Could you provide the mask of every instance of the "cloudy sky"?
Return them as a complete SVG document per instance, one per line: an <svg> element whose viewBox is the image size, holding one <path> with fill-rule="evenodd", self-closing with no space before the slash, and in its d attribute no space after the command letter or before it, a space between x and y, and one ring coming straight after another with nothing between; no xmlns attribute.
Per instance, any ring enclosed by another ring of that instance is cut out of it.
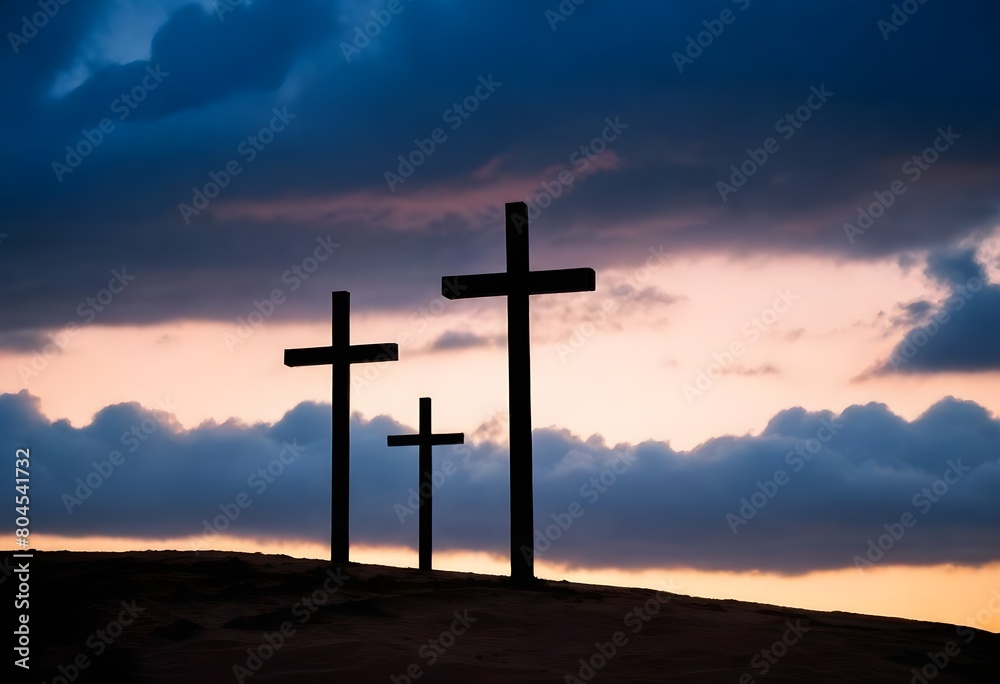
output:
<svg viewBox="0 0 1000 684"><path fill-rule="evenodd" d="M529 203L533 268L594 267L597 291L532 298L535 509L541 575L653 586L670 581L687 593L960 622L1000 630L1000 616L974 617L990 600L1000 562L1000 217L1000 46L993 35L1000 8L986 0L915 3L765 0L612 3L271 1L75 0L47 13L34 1L0 6L0 85L5 158L0 186L0 420L6 449L31 448L33 539L38 548L233 548L326 556L329 525L330 369L283 367L282 349L330 342L330 291L351 290L353 343L398 342L401 361L352 369L352 540L357 560L416 565L416 517L407 503L417 482L416 453L385 447L385 435L414 429L419 396L433 396L437 429L465 432L468 445L436 451L435 549L440 567L507 572L507 495L505 303L498 299L450 301L441 297L441 275L504 270L503 204ZM238 518L221 519L242 494Z"/></svg>

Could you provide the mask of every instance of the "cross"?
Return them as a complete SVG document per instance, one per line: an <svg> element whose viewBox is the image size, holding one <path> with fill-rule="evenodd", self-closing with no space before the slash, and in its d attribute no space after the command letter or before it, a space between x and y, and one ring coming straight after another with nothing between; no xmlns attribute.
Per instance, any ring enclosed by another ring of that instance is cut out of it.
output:
<svg viewBox="0 0 1000 684"><path fill-rule="evenodd" d="M509 401L510 495L510 545L511 575L514 583L529 583L534 579L533 562L534 556L530 364L529 295L595 291L595 271L589 268L531 271L529 265L528 225L527 206L523 201L505 204L506 250L507 272L499 273L442 277L442 295L450 300L497 296L507 296Z"/></svg>
<svg viewBox="0 0 1000 684"><path fill-rule="evenodd" d="M386 436L388 447L405 446L418 446L419 472L419 566L420 570L430 570L432 566L432 496L433 492L432 469L432 446L439 445L464 444L464 433L451 433L433 434L431 424L431 399L423 396L419 401L419 434Z"/></svg>
<svg viewBox="0 0 1000 684"><path fill-rule="evenodd" d="M350 292L336 290L332 295L332 346L291 349L284 350L284 364L290 367L324 365L332 365L332 450L331 561L339 563L349 563L350 418L350 364L398 360L398 347L396 343L350 345Z"/></svg>

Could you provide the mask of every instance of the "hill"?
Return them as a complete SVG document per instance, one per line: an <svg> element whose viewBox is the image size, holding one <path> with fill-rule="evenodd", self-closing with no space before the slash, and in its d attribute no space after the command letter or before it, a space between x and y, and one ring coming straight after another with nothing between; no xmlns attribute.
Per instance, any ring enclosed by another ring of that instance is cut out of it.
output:
<svg viewBox="0 0 1000 684"><path fill-rule="evenodd" d="M533 588L515 589L505 577L355 564L337 568L323 561L245 553L149 551L121 553L36 552L31 565L31 681L58 684L69 682L296 682L305 684L339 682L664 682L973 682L1000 681L1000 635L951 625L833 612L820 612L726 600L701 599L651 590L541 581Z"/></svg>

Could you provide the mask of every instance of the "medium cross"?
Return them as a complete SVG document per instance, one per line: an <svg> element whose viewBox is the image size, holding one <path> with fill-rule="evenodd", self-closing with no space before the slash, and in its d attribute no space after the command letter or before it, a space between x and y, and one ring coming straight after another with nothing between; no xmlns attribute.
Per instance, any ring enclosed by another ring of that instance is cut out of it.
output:
<svg viewBox="0 0 1000 684"><path fill-rule="evenodd" d="M432 469L432 446L439 445L464 444L464 433L453 433L433 434L431 424L431 399L423 396L419 401L419 433L408 435L391 435L386 437L388 447L405 446L418 446L419 472L419 565L420 570L430 570L432 566L432 496L433 492Z"/></svg>
<svg viewBox="0 0 1000 684"><path fill-rule="evenodd" d="M350 417L350 364L398 360L398 347L395 343L350 345L350 292L336 290L332 295L332 346L291 349L284 350L284 364L290 367L324 365L332 365L332 477L331 530L331 561L339 563L349 563Z"/></svg>
<svg viewBox="0 0 1000 684"><path fill-rule="evenodd" d="M512 580L519 583L528 583L534 578L532 452L531 421L529 295L589 291L595 291L595 270L588 268L535 271L529 269L528 221L526 203L520 202L505 204L507 272L501 273L442 277L442 295L450 300L497 296L507 296L509 400L510 495L510 551Z"/></svg>

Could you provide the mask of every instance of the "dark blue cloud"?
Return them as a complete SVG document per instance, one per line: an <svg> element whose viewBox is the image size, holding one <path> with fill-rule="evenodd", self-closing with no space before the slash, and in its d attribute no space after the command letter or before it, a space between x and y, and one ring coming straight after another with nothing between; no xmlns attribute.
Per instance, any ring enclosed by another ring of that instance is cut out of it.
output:
<svg viewBox="0 0 1000 684"><path fill-rule="evenodd" d="M150 58L121 65L109 65L99 70L56 106L78 120L97 119L109 115L112 104L122 95L143 84L149 69L161 72L162 79L143 101L125 105L135 120L159 119L170 114L228 100L247 92L272 92L281 86L298 56L327 38L335 24L331 3L308 0L296 3L294 11L279 3L261 2L242 4L220 17L196 4L187 5L176 11L158 31L152 41Z"/></svg>
<svg viewBox="0 0 1000 684"><path fill-rule="evenodd" d="M974 247L960 250L940 250L931 252L928 256L925 272L930 277L944 284L956 287L967 284L971 280L976 279L984 281L986 277L983 267L977 260L977 251Z"/></svg>
<svg viewBox="0 0 1000 684"><path fill-rule="evenodd" d="M895 347L888 359L876 366L875 374L900 373L973 372L1000 370L1000 300L1000 284L990 283L974 248L960 250L948 249L930 252L924 272L947 288L947 294L934 304L922 301L905 305L902 320L908 326L903 338Z"/></svg>
<svg viewBox="0 0 1000 684"><path fill-rule="evenodd" d="M937 248L990 230L996 223L1000 48L989 29L1000 19L1000 6L990 2L928 3L886 41L876 22L891 15L892 7L856 0L827 7L809 3L752 3L680 73L673 57L729 4L639 2L629 7L587 2L553 30L542 5L518 1L488 12L473 3L411 2L348 62L342 51L371 16L348 3L254 1L220 17L194 3L174 9L150 43L149 58L125 64L94 64L88 79L64 98L49 95L57 77L73 68L114 3L70 3L19 52L0 51L1 124L11 133L0 188L5 233L0 289L6 308L0 329L27 331L61 326L111 268L129 267L139 274L133 300L109 310L105 323L145 323L182 318L235 319L268 282L302 256L302 245L331 232L352 256L324 273L324 290L368 286L364 308L397 308L424 304L439 274L493 260L500 204L523 197L500 196L473 210L448 204L450 195L525 178L549 180L552 169L573 168L572 155L602 133L608 116L629 125L607 146L619 160L615 168L578 176L539 219L547 242L586 254L596 268L640 263L651 245L679 252L805 252L868 259L918 248ZM962 136L853 246L841 227L901 174L901 167L949 125ZM298 117L225 188L220 199L186 225L176 209L238 155L238 145L266 124L274 107L286 107ZM286 202L350 197L356 204L264 219L224 215L219 205L242 200ZM725 203L715 185L770 135L779 137L782 148ZM383 174L440 126L449 136L394 194L387 189ZM158 65L170 75L123 121L110 112L116 99ZM827 87L834 95L787 141L775 129L777 120L804 104L813 87ZM52 167L110 115L116 127L60 183ZM481 76L502 83L455 131L444 122L446 110L474 93ZM0 27L15 27L37 4L25 0L0 7ZM440 207L397 215L392 200L440 196ZM278 315L291 318L323 316L323 308L293 302Z"/></svg>
<svg viewBox="0 0 1000 684"><path fill-rule="evenodd" d="M543 558L579 566L659 567L680 566L721 570L759 569L787 573L852 566L869 544L908 513L917 520L885 554L886 563L916 565L942 563L977 564L1000 560L1000 422L975 403L946 398L913 421L906 421L879 404L849 406L839 415L794 408L778 413L758 436L719 437L682 453L661 442L609 445L597 435L585 440L562 429L534 430L535 516ZM205 523L228 524L228 532L248 538L328 539L330 437L329 406L301 403L275 424L209 423L190 430L179 429L169 412L128 403L106 407L82 428L42 417L37 399L23 392L0 396L0 425L12 445L31 448L33 523L48 534L166 537L204 534L203 547L213 548L215 533ZM504 554L507 548L508 484L506 448L488 441L436 450L435 537L436 549L472 549ZM385 447L385 435L411 431L388 417L352 421L352 533L355 543L416 545L416 517L409 501L417 482L416 453Z"/></svg>

